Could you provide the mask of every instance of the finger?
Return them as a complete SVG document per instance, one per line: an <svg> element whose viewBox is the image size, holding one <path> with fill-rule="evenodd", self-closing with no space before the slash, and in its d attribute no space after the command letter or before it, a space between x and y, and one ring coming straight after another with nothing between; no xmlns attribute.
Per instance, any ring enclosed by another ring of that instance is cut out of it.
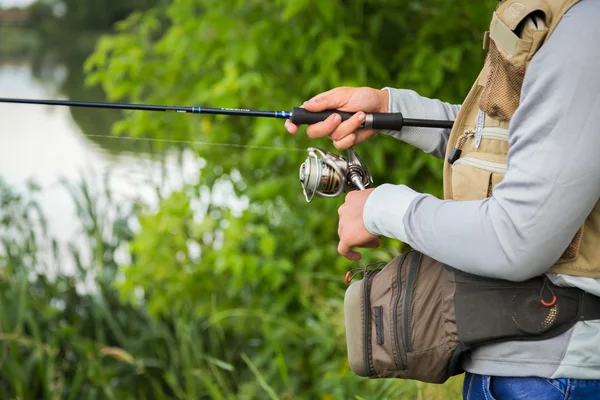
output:
<svg viewBox="0 0 600 400"><path fill-rule="evenodd" d="M380 247L381 243L380 239L378 238L360 246L362 248L376 248Z"/></svg>
<svg viewBox="0 0 600 400"><path fill-rule="evenodd" d="M308 126L307 131L307 136L310 138L319 138L323 137L328 136L338 127L341 122L341 116L337 113L331 115L323 121Z"/></svg>
<svg viewBox="0 0 600 400"><path fill-rule="evenodd" d="M292 135L297 133L298 129L298 127L288 119L288 120L285 121L285 129Z"/></svg>
<svg viewBox="0 0 600 400"><path fill-rule="evenodd" d="M343 242L341 240L338 246L338 253L343 256L349 260L354 261L359 261L361 258L361 254L358 252L352 250L351 247L348 246Z"/></svg>
<svg viewBox="0 0 600 400"><path fill-rule="evenodd" d="M356 133L351 133L342 139L338 141L334 141L333 143L335 147L339 150L345 150L351 147L355 144L356 140Z"/></svg>
<svg viewBox="0 0 600 400"><path fill-rule="evenodd" d="M377 133L377 130L372 129L368 129L364 130L362 129L353 133L355 136L352 137L352 141L351 139L342 140L333 142L334 146L339 150L343 150L361 143L365 141L369 138Z"/></svg>
<svg viewBox="0 0 600 400"><path fill-rule="evenodd" d="M377 133L378 131L374 129L364 129L356 132L357 136L355 141L355 145L361 143L365 141Z"/></svg>
<svg viewBox="0 0 600 400"><path fill-rule="evenodd" d="M359 112L354 114L351 118L347 120L342 122L337 128L330 136L334 141L338 141L342 139L348 135L358 130L361 126L366 117L365 112Z"/></svg>
<svg viewBox="0 0 600 400"><path fill-rule="evenodd" d="M303 106L306 110L314 112L321 111L329 109L335 109L344 105L346 101L348 96L344 94L345 88L335 88L317 95L305 102Z"/></svg>

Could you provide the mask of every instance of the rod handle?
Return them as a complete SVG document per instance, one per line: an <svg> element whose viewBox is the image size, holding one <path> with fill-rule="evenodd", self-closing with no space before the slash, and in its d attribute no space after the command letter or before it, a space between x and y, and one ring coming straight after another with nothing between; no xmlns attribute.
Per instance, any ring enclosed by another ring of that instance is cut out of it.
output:
<svg viewBox="0 0 600 400"><path fill-rule="evenodd" d="M451 129L455 121L443 120L417 119L405 119L401 113L397 113L366 113L366 119L360 128L371 128L379 130L390 130L399 131L405 126L446 129ZM342 117L342 121L348 120L356 113L333 110L329 110L318 112L312 112L300 107L294 107L291 112L290 121L297 125L309 125L323 121L336 112Z"/></svg>
<svg viewBox="0 0 600 400"><path fill-rule="evenodd" d="M303 108L299 107L293 107L292 110L290 119L293 124L300 125L311 125L323 121L333 114L338 113L341 117L343 122L352 117L353 113L334 110L328 110L317 112L310 112Z"/></svg>
<svg viewBox="0 0 600 400"><path fill-rule="evenodd" d="M333 114L338 113L341 117L343 122L352 117L356 113L334 110L329 110L318 112L311 112L299 107L294 107L292 110L290 119L293 124L300 125L311 125L323 121ZM404 123L404 119L402 113L368 113L365 121L361 127L364 128L368 128L392 130L401 130Z"/></svg>

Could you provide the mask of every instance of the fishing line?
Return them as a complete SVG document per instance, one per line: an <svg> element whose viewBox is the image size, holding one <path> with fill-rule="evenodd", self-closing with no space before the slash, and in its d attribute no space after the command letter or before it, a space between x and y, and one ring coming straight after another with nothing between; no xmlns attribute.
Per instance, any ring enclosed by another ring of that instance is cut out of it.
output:
<svg viewBox="0 0 600 400"><path fill-rule="evenodd" d="M177 144L186 144L199 145L213 147L242 148L253 150L271 150L295 152L306 152L306 148L280 146L262 145L239 144L219 142L182 140L174 139L166 139L142 137L131 137L106 135L88 134L82 133L82 136L86 137L97 138L110 139L151 142L159 142ZM18 129L8 128L8 130L15 132L24 133L31 132Z"/></svg>
<svg viewBox="0 0 600 400"><path fill-rule="evenodd" d="M195 144L218 147L226 147L245 148L255 150L270 150L289 151L306 152L306 149L302 148L294 147L274 146L260 145L236 144L230 143L213 142L201 141L193 141L170 139L159 139L143 137L125 137L102 135L97 135L85 134L86 137L92 137L112 139L132 140L154 142L161 142L183 144Z"/></svg>

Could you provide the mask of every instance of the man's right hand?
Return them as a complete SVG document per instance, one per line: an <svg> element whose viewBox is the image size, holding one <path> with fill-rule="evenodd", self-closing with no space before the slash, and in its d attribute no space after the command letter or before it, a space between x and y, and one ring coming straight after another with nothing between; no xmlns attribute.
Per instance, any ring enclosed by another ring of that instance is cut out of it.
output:
<svg viewBox="0 0 600 400"><path fill-rule="evenodd" d="M339 87L320 94L305 102L302 106L308 111L315 112L333 109L357 113L343 123L339 114L333 114L325 120L308 126L306 135L311 138L318 138L329 136L333 141L335 147L340 150L344 150L364 141L379 131L372 129L359 129L365 118L365 113L380 112L388 112L388 92L367 87L356 88L352 87ZM297 133L298 127L289 120L286 120L285 125L287 131L292 134Z"/></svg>

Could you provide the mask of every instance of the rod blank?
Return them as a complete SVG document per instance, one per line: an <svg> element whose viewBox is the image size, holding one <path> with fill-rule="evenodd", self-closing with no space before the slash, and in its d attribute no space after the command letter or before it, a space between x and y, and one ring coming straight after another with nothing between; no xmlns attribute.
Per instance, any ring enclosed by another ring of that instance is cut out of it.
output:
<svg viewBox="0 0 600 400"><path fill-rule="evenodd" d="M32 104L39 105L64 106L75 107L100 108L111 109L134 110L148 111L171 112L230 115L278 118L286 118L281 114L286 112L272 111L266 111L242 109L218 108L203 108L195 106L176 106L154 105L135 104L119 103L97 102L70 101L56 100L21 99L12 98L0 98L0 103Z"/></svg>

